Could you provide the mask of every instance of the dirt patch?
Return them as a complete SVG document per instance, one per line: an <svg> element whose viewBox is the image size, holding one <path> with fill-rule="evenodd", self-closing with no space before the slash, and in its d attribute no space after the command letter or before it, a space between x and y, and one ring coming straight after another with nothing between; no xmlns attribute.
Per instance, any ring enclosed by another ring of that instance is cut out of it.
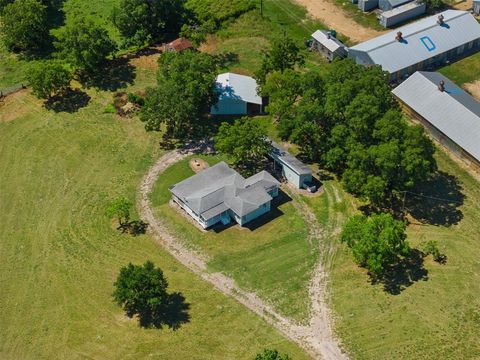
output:
<svg viewBox="0 0 480 360"><path fill-rule="evenodd" d="M160 54L152 54L154 55L141 56L137 58L130 60L131 65L138 69L144 70L157 71L158 67L158 60L160 56Z"/></svg>
<svg viewBox="0 0 480 360"><path fill-rule="evenodd" d="M199 51L211 54L214 54L218 47L218 42L217 38L213 35L208 35L206 41L202 43L200 47L199 46Z"/></svg>
<svg viewBox="0 0 480 360"><path fill-rule="evenodd" d="M17 92L10 94L5 97L0 99L0 122L7 122L15 120L25 115L29 112L31 108L25 105L30 94L30 90L24 89Z"/></svg>
<svg viewBox="0 0 480 360"><path fill-rule="evenodd" d="M195 158L191 160L190 159L189 164L190 168L196 173L197 173L209 167L209 164L204 160L199 158Z"/></svg>
<svg viewBox="0 0 480 360"><path fill-rule="evenodd" d="M298 3L306 8L310 15L318 19L328 27L335 29L340 33L350 38L351 41L356 43L366 41L383 33L376 30L364 27L357 23L342 9L328 0L294 0Z"/></svg>
<svg viewBox="0 0 480 360"><path fill-rule="evenodd" d="M480 101L480 80L478 80L471 83L467 83L463 85L463 88L474 97L478 100Z"/></svg>
<svg viewBox="0 0 480 360"><path fill-rule="evenodd" d="M454 9L461 10L465 11L470 10L473 8L473 1L471 0L467 0L465 1L460 1L453 5L452 6Z"/></svg>

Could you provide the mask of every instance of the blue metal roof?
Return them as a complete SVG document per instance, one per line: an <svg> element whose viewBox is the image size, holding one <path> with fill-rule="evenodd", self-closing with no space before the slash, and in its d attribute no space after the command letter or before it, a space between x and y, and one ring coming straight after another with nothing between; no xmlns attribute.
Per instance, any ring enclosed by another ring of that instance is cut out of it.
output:
<svg viewBox="0 0 480 360"><path fill-rule="evenodd" d="M356 52L364 53L371 63L381 65L384 70L393 73L436 56L480 38L480 25L470 13L465 11L449 10L441 13L444 18L444 22L441 26L438 22L438 14L399 28L393 31L357 45L350 48L350 57L356 58ZM397 31L402 33L402 41L396 41Z"/></svg>

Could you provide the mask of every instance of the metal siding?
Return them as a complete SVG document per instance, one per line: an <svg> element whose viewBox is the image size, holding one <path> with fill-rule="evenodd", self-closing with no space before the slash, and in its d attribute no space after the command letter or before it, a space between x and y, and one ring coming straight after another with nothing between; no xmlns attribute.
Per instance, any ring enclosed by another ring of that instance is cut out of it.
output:
<svg viewBox="0 0 480 360"><path fill-rule="evenodd" d="M390 27L414 18L419 16L425 13L426 9L426 3L410 3L403 6L401 6L390 11L387 11L381 14L380 19L380 24L385 27Z"/></svg>
<svg viewBox="0 0 480 360"><path fill-rule="evenodd" d="M241 100L220 100L216 105L212 107L211 112L212 115L243 115L247 113L247 103Z"/></svg>
<svg viewBox="0 0 480 360"><path fill-rule="evenodd" d="M384 70L393 73L410 66L434 57L445 58L445 53L477 39L480 39L480 25L470 13L464 11L450 10L443 12L445 25L441 27L437 22L438 18L438 14L416 22L352 47L348 52L362 52L371 58L374 63L381 65ZM403 33L404 42L395 41L397 30Z"/></svg>

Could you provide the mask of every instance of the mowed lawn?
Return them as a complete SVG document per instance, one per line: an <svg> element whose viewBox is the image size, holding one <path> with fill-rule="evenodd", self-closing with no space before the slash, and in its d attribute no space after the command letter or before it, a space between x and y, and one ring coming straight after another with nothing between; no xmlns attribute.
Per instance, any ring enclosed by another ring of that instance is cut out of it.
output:
<svg viewBox="0 0 480 360"><path fill-rule="evenodd" d="M441 170L458 177L460 192L464 195L463 204L458 207L454 204L449 209L437 214L439 218L449 219L446 225L432 225L413 219L408 229L408 240L413 247L419 247L421 243L430 240L438 241L440 250L448 256L446 265L440 265L427 256L423 265L412 273L418 280L413 282L397 295L392 295L384 291L382 285L370 285L366 272L353 264L351 252L344 246L339 244L339 250L334 259L331 277L333 308L337 318L337 330L349 352L357 359L478 359L480 355L480 300L478 296L480 292L480 263L478 253L480 242L480 188L479 183L463 170L444 153L439 150L437 156ZM428 204L433 208L439 205L433 201ZM457 190L452 189L450 194L454 195ZM444 192L442 197L450 197Z"/></svg>
<svg viewBox="0 0 480 360"><path fill-rule="evenodd" d="M473 82L480 79L480 52L453 63L439 70L442 74L459 85L464 85L462 84Z"/></svg>
<svg viewBox="0 0 480 360"><path fill-rule="evenodd" d="M308 242L305 221L298 213L287 194L280 195L283 200L278 208L243 228L237 225L220 230L202 231L189 222L185 216L168 204L171 196L168 187L194 174L188 163L191 157L168 168L160 177L152 194L152 200L158 214L179 237L183 239L188 246L210 256L209 265L212 271L220 271L230 275L244 288L255 291L263 298L270 301L280 312L299 321L305 320L308 316L310 305L308 298L308 285L314 265L318 257L317 244ZM212 165L221 160L218 156L203 157Z"/></svg>
<svg viewBox="0 0 480 360"><path fill-rule="evenodd" d="M89 105L73 114L47 112L33 96L25 92L10 97L0 108L0 210L2 214L0 225L0 309L0 359L222 359L249 359L264 348L276 348L298 359L307 359L305 353L239 304L219 293L177 263L152 241L149 235L134 237L120 234L104 215L107 204L115 196L124 195L133 200L141 177L160 152L158 148L159 135L146 133L138 120L118 119L102 111L112 99L111 94L92 90L88 92L92 98ZM177 329L145 330L138 327L135 320L129 320L112 301L113 284L120 267L130 262L139 264L150 259L163 269L170 284L170 291L180 291L190 305L190 322Z"/></svg>

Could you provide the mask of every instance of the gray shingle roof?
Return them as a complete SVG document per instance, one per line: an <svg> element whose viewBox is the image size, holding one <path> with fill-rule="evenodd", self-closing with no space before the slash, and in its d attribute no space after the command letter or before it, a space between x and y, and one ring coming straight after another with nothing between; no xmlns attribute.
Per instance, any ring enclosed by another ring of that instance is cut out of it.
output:
<svg viewBox="0 0 480 360"><path fill-rule="evenodd" d="M371 61L371 63L381 65L384 70L393 73L400 70L421 62L438 55L480 38L480 25L470 13L465 11L448 10L441 13L444 17L444 25L439 25L437 22L439 14L420 20L416 22L399 28L393 31L357 45L350 48L351 53L350 57L356 57L355 52L359 51L364 52ZM400 42L395 39L397 32L402 32L402 36L405 41Z"/></svg>
<svg viewBox="0 0 480 360"><path fill-rule="evenodd" d="M424 118L468 153L480 161L480 104L471 96L440 73L434 72L416 72L399 86L393 90L393 94ZM438 86L442 79L445 83L445 91L439 91Z"/></svg>
<svg viewBox="0 0 480 360"><path fill-rule="evenodd" d="M271 155L278 159L278 160L286 165L299 175L305 175L312 174L312 170L306 165L281 147L280 145L273 141L271 142L273 149Z"/></svg>
<svg viewBox="0 0 480 360"><path fill-rule="evenodd" d="M204 170L189 178L181 182L176 184L170 189L172 193L190 207L196 214L200 215L206 220L220 214L228 209L232 210L239 216L243 216L255 210L273 198L266 192L273 187L277 187L281 184L268 173L263 171L247 179L245 179L239 174L228 166L225 162L221 162L216 165Z"/></svg>

